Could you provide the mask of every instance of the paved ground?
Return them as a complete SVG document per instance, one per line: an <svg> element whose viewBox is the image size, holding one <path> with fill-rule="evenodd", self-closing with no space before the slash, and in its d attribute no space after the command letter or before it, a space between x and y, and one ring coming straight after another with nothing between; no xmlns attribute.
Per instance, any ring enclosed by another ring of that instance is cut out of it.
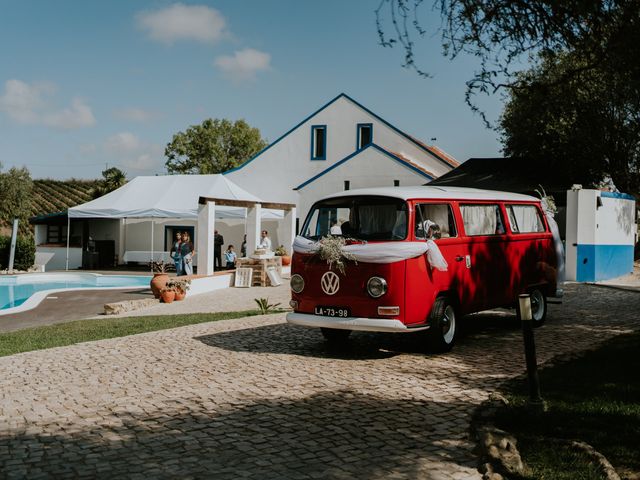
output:
<svg viewBox="0 0 640 480"><path fill-rule="evenodd" d="M507 379L524 371L521 337L515 317L495 312L468 317L457 347L449 355L429 356L420 353L419 337L414 335L354 334L351 348L343 352L329 350L317 331L284 324L281 315L217 322L0 358L0 478L86 478L347 479L450 479L479 478L467 431L469 418L478 404ZM544 363L561 354L583 351L617 334L640 329L640 293L594 286L570 285L563 306L551 306L549 324L536 331L539 359Z"/></svg>
<svg viewBox="0 0 640 480"><path fill-rule="evenodd" d="M104 310L104 304L114 302L143 298L151 298L152 294L149 289L140 289L134 290L129 289L125 290L89 290L53 293L33 309L24 312L0 316L0 333L19 329L65 322L92 317L101 314Z"/></svg>

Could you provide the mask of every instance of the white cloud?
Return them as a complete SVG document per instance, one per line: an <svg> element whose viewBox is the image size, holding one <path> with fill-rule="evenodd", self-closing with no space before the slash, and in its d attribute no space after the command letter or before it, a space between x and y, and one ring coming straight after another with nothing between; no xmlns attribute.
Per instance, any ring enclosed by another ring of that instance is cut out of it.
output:
<svg viewBox="0 0 640 480"><path fill-rule="evenodd" d="M143 123L153 120L161 116L155 112L149 111L139 108L124 108L115 111L114 113L117 118L124 120Z"/></svg>
<svg viewBox="0 0 640 480"><path fill-rule="evenodd" d="M215 59L214 65L222 71L228 77L236 81L253 80L258 72L270 69L271 55L251 48L247 48L242 50L234 52L234 56L221 56Z"/></svg>
<svg viewBox="0 0 640 480"><path fill-rule="evenodd" d="M180 40L193 40L208 43L215 43L225 36L226 20L219 11L213 8L201 5L187 5L176 3L168 7L159 10L142 12L136 16L137 23L140 28L146 31L150 38L163 43L170 44Z"/></svg>
<svg viewBox="0 0 640 480"><path fill-rule="evenodd" d="M106 139L104 146L104 150L110 158L110 161L128 169L134 170L138 173L156 173L162 169L164 162L162 145L145 142L131 132L120 132Z"/></svg>
<svg viewBox="0 0 640 480"><path fill-rule="evenodd" d="M66 129L73 129L93 126L96 122L95 118L89 105L79 98L74 98L68 108L58 109L49 105L48 99L55 93L55 85L48 83L36 83L30 84L14 78L5 82L4 92L0 99L0 111L4 111L14 122L29 125L43 125L55 128Z"/></svg>

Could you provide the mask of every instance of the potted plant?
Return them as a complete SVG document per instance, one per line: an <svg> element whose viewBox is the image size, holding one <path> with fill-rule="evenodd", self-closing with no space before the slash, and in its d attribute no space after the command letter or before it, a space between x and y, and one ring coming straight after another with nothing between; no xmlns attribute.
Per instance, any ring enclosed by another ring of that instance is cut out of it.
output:
<svg viewBox="0 0 640 480"><path fill-rule="evenodd" d="M282 259L282 266L287 266L291 264L291 257L286 250L283 245L280 245L274 252L275 256L280 256Z"/></svg>
<svg viewBox="0 0 640 480"><path fill-rule="evenodd" d="M175 300L180 301L184 299L187 291L190 287L191 280L187 278L183 279L174 278L169 280L166 284L166 288L172 289L175 293Z"/></svg>
<svg viewBox="0 0 640 480"><path fill-rule="evenodd" d="M162 288L160 292L160 297L163 303L171 303L174 301L176 294L175 290L171 288Z"/></svg>
<svg viewBox="0 0 640 480"><path fill-rule="evenodd" d="M163 261L152 261L148 263L151 267L154 275L150 283L150 287L155 298L160 298L161 290L165 287L167 282L169 278L167 271L168 264Z"/></svg>

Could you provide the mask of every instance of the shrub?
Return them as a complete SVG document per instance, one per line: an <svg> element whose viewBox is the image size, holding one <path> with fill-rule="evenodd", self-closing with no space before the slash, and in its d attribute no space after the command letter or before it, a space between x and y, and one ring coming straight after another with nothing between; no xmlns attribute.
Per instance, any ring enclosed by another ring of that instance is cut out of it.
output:
<svg viewBox="0 0 640 480"><path fill-rule="evenodd" d="M20 236L17 238L14 262L14 269L19 270L27 270L33 266L35 262L35 243L33 237L28 236L24 237ZM7 269L9 261L10 254L11 238L6 236L0 236L0 269Z"/></svg>

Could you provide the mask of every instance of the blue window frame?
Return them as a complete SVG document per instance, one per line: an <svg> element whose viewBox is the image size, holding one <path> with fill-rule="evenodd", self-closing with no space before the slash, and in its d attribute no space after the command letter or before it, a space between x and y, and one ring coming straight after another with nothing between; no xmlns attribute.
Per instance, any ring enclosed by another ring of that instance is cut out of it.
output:
<svg viewBox="0 0 640 480"><path fill-rule="evenodd" d="M373 123L358 123L357 126L357 138L356 149L359 150L364 148L373 143Z"/></svg>
<svg viewBox="0 0 640 480"><path fill-rule="evenodd" d="M326 160L327 127L326 125L313 125L311 128L311 160Z"/></svg>

